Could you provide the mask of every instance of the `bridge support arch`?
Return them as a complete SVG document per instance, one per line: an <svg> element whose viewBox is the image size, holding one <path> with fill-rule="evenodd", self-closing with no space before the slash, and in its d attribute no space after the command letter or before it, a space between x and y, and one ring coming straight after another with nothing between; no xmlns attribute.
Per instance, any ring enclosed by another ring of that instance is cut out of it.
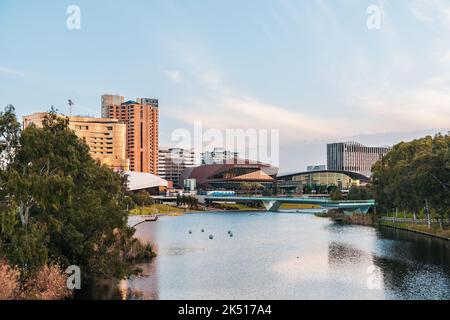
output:
<svg viewBox="0 0 450 320"><path fill-rule="evenodd" d="M282 204L282 202L278 201L262 201L263 204L267 212L268 211L273 212L277 212L280 208Z"/></svg>

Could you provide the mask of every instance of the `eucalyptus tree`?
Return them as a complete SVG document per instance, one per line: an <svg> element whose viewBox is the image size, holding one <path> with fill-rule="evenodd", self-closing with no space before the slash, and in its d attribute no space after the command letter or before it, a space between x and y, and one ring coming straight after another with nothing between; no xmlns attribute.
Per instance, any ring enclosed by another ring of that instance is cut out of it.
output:
<svg viewBox="0 0 450 320"><path fill-rule="evenodd" d="M1 248L0 254L6 256L11 263L27 270L42 266L50 260L56 260L64 266L77 265L81 267L84 276L109 276L122 277L132 272L131 264L126 261L127 251L137 242L133 237L134 230L127 226L127 218L125 194L126 188L126 179L106 166L101 166L90 156L88 147L84 141L78 138L68 125L68 119L56 114L56 110L52 109L44 120L42 129L32 125L22 131L12 156L2 171L2 183L0 219L0 242L9 244ZM6 110L1 116L0 123L7 121L14 121L13 110ZM3 136L15 139L16 133ZM4 126L14 129L16 125ZM13 141L4 145L13 145Z"/></svg>
<svg viewBox="0 0 450 320"><path fill-rule="evenodd" d="M429 136L409 142L403 142L393 147L391 152L373 167L373 188L378 202L385 211L395 208L413 213L417 213L425 207L425 202L442 219L449 216L450 212L450 136L438 134L434 137Z"/></svg>

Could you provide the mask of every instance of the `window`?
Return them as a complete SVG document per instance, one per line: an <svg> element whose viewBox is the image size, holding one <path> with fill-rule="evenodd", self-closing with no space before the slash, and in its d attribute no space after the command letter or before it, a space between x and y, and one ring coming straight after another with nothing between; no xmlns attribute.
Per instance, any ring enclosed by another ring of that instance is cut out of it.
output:
<svg viewBox="0 0 450 320"><path fill-rule="evenodd" d="M142 149L143 147L143 124L141 121L140 126L140 143Z"/></svg>

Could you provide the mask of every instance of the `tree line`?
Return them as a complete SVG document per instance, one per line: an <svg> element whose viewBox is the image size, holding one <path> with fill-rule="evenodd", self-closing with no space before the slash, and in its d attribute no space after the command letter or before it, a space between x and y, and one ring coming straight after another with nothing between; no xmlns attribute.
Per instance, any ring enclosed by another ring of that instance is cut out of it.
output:
<svg viewBox="0 0 450 320"><path fill-rule="evenodd" d="M373 166L372 186L379 208L384 212L389 212L396 210L412 213L418 213L427 210L436 214L441 220L450 217L450 136L439 134L433 137L429 136L409 142L403 142L398 144L381 160Z"/></svg>
<svg viewBox="0 0 450 320"><path fill-rule="evenodd" d="M122 278L135 272L132 260L153 254L150 247L141 243L133 237L134 229L127 226L126 195L127 178L96 162L90 155L89 148L84 141L78 138L68 125L68 118L59 116L53 108L45 118L42 129L32 125L23 130L17 120L14 107L10 105L0 115L0 263L20 272L20 286L23 288L27 281L49 266L59 266L62 271L68 266L75 265L81 268L83 281L95 277Z"/></svg>

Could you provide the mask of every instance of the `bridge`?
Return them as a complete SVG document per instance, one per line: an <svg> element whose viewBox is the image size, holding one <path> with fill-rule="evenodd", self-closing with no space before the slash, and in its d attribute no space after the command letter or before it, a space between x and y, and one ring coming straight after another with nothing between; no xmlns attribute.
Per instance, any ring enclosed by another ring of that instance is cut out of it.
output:
<svg viewBox="0 0 450 320"><path fill-rule="evenodd" d="M324 209L336 209L348 213L358 212L359 213L367 214L370 209L376 206L376 200L352 201L335 201L325 198L310 198L276 197L240 197L228 196L220 197L212 196L204 198L206 202L258 202L262 202L266 210L272 212L277 212L283 204L299 204L319 206Z"/></svg>

